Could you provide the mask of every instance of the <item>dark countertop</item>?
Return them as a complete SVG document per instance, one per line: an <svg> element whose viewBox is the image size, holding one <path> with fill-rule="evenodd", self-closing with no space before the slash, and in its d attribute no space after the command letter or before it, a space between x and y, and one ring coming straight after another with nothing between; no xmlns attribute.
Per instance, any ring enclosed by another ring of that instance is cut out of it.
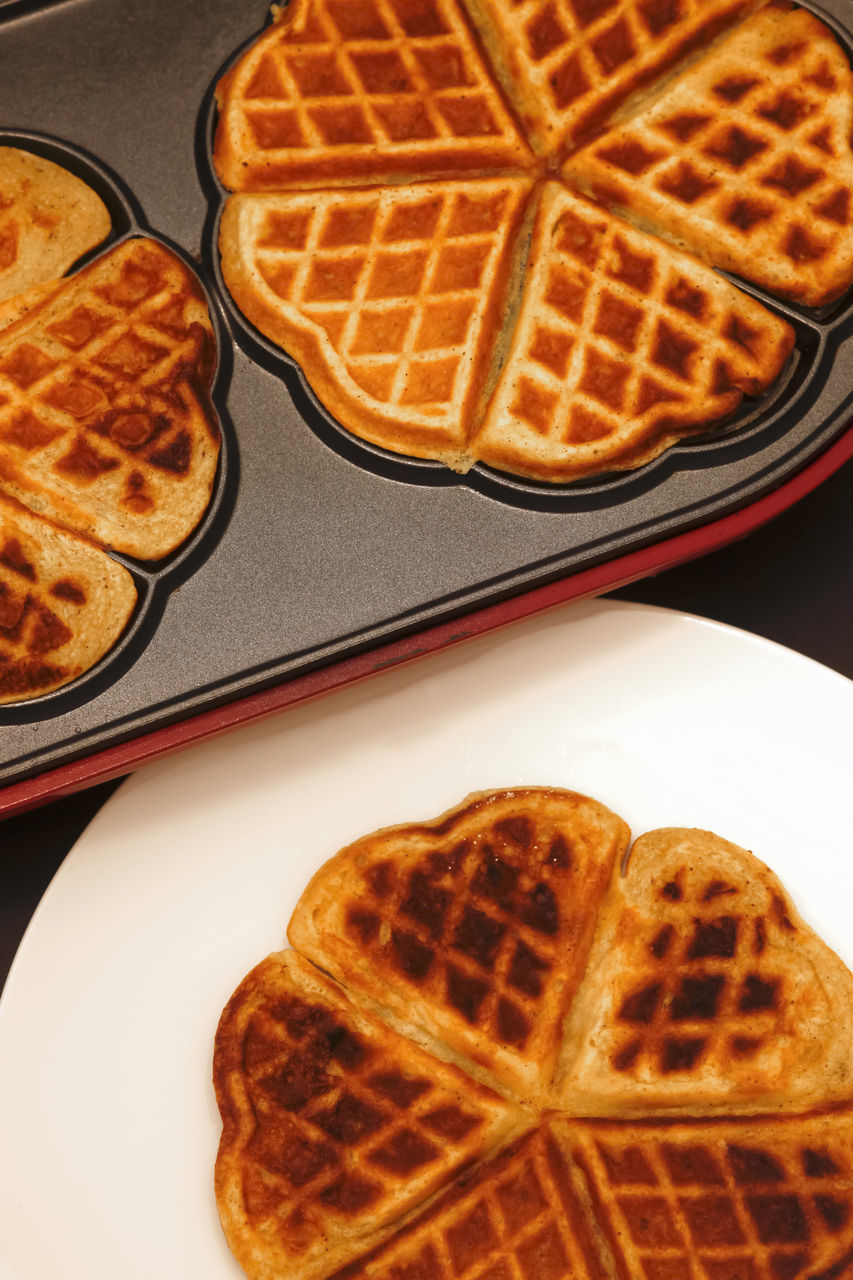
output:
<svg viewBox="0 0 853 1280"><path fill-rule="evenodd" d="M731 624L783 644L853 678L853 463L849 463L813 493L772 522L740 541L691 563L613 593L614 598L664 606ZM111 782L0 822L0 984L4 981L20 939L50 879L88 822L120 783Z"/></svg>

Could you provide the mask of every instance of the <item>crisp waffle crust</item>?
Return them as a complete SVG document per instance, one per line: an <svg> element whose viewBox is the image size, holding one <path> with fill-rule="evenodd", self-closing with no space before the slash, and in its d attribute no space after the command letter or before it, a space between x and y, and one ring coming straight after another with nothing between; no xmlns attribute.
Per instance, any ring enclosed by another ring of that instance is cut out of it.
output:
<svg viewBox="0 0 853 1280"><path fill-rule="evenodd" d="M221 78L213 163L232 196L222 217L220 243L224 281L246 319L298 362L322 404L345 429L392 452L440 460L463 472L480 461L514 475L552 484L643 465L674 444L733 416L744 396L760 397L777 381L795 342L787 322L704 267L694 253L788 297L816 306L837 297L853 280L853 247L847 210L853 189L853 81L843 52L825 26L803 11L746 0L465 0L467 15L455 0L294 0ZM477 243L460 244L447 211L489 181L515 189ZM442 214L416 218L417 193L440 178ZM389 249L385 227L410 207L408 241ZM556 225L573 211L591 242L575 247ZM582 189L637 222L633 227L579 200ZM577 151L604 130L617 109L630 123ZM618 271L621 246L649 269ZM535 186L522 213L516 194ZM585 253L600 238L603 253Z"/></svg>
<svg viewBox="0 0 853 1280"><path fill-rule="evenodd" d="M799 917L777 878L752 855L708 832L674 829L643 835L625 860L630 834L621 819L594 800L567 791L529 788L478 794L432 822L389 828L357 841L320 868L297 905L287 932L294 949L269 958L244 980L223 1014L216 1040L213 1077L224 1124L215 1180L220 1213L231 1248L252 1280L534 1280L787 1280L842 1280L853 1273L853 975Z"/></svg>

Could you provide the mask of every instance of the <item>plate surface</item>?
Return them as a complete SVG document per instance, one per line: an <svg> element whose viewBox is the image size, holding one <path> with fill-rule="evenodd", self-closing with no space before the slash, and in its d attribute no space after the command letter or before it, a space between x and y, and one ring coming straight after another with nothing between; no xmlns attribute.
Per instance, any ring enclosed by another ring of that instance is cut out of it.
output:
<svg viewBox="0 0 853 1280"><path fill-rule="evenodd" d="M122 786L79 841L51 885L25 937L0 1004L0 1276L5 1280L186 1280L237 1280L242 1275L221 1236L212 1191L212 1169L220 1129L209 1075L212 1041L220 1010L244 974L267 953L281 947L288 916L311 873L343 844L382 825L435 817L473 790L527 784L563 785L589 793L618 811L637 834L663 824L706 827L753 850L778 872L807 920L853 965L848 899L852 882L847 831L853 682L794 653L742 632L668 611L611 602L593 602L559 610L221 739L142 771Z"/></svg>

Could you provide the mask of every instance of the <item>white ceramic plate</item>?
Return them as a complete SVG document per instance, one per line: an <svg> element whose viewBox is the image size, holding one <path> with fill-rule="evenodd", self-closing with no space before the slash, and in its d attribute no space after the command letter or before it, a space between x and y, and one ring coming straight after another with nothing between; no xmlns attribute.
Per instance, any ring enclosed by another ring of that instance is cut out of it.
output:
<svg viewBox="0 0 853 1280"><path fill-rule="evenodd" d="M436 816L474 790L528 783L567 786L599 798L626 818L635 834L664 824L706 827L756 852L779 873L805 915L850 964L849 788L853 682L786 650L716 624L640 606L597 602L566 607L154 765L123 785L78 842L47 892L21 947L0 1005L0 1276L8 1280L238 1280L242 1274L223 1243L211 1190L219 1124L209 1078L212 1038L221 1008L243 975L268 952L281 947L290 910L312 872L344 843L381 825Z"/></svg>

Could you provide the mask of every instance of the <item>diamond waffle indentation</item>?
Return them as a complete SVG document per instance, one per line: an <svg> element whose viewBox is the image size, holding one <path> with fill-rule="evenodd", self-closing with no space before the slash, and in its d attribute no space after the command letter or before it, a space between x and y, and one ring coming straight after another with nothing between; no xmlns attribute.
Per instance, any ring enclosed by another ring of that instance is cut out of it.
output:
<svg viewBox="0 0 853 1280"><path fill-rule="evenodd" d="M494 465L535 475L539 456L544 477L569 479L588 469L637 464L638 456L653 456L676 437L729 411L738 387L751 394L759 387L769 349L783 359L792 339L764 309L753 310L741 293L722 291L719 278L695 261L663 246L555 184L544 193L535 229L527 283L512 349L475 446L480 457Z"/></svg>
<svg viewBox="0 0 853 1280"><path fill-rule="evenodd" d="M418 0L418 4L376 0L360 15L328 0L298 0L222 81L223 104L214 151L221 178L233 190L271 189L380 176L420 177L528 164L532 159L483 63L466 21L454 0ZM305 12L310 12L311 41L306 43Z"/></svg>
<svg viewBox="0 0 853 1280"><path fill-rule="evenodd" d="M627 206L647 224L661 229L714 263L791 298L816 306L838 295L850 283L853 254L853 225L847 200L838 191L853 189L853 156L848 142L853 122L853 77L843 52L828 29L804 10L783 12L771 6L758 13L680 77L630 123L615 128L566 163L565 174L609 201ZM837 206L839 222L830 216ZM810 233L816 221L820 233Z"/></svg>

